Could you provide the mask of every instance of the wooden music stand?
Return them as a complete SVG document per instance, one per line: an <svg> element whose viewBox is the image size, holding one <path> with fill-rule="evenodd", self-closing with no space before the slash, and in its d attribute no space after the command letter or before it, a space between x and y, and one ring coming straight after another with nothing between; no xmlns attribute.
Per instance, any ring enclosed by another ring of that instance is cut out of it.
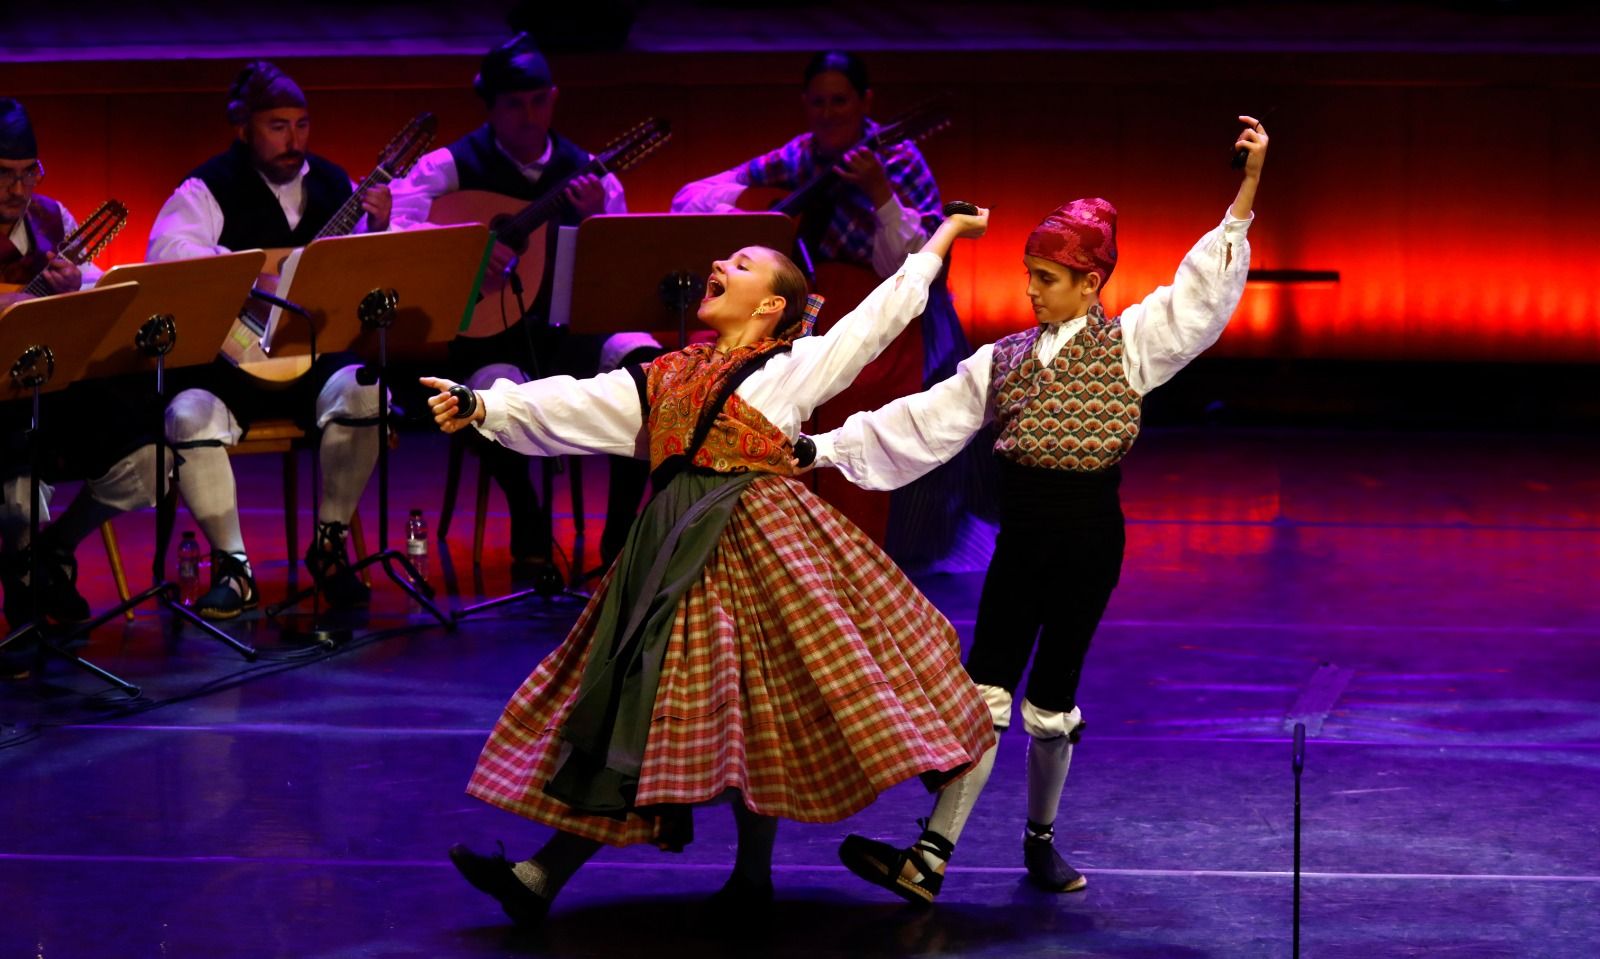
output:
<svg viewBox="0 0 1600 959"><path fill-rule="evenodd" d="M20 300L0 310L0 401L32 400L32 420L29 432L30 464L30 543L37 543L40 532L40 464L41 395L65 389L80 378L99 345L137 293L137 284L124 284L46 297ZM29 636L37 636L40 661L46 653L60 657L136 697L140 689L48 640L42 629L40 595L43 567L40 551L34 548L30 587L34 592L35 619L0 640L0 649Z"/></svg>
<svg viewBox="0 0 1600 959"><path fill-rule="evenodd" d="M88 365L85 379L153 372L156 407L156 443L157 541L152 562L152 586L80 626L72 635L86 635L107 622L152 599L173 613L253 661L258 651L227 633L181 604L176 583L166 580L163 569L170 505L167 493L166 444L164 440L165 376L167 370L209 364L266 260L260 249L212 257L114 267L97 283L97 287L129 278L137 282L137 294L97 348Z"/></svg>
<svg viewBox="0 0 1600 959"><path fill-rule="evenodd" d="M319 351L354 350L377 361L371 365L380 397L387 397L387 367L392 347L402 354L437 355L439 346L449 341L474 306L474 295L491 241L489 228L476 224L394 233L372 234L317 240L287 262L278 294L298 304L310 315ZM379 442L378 551L351 564L354 571L379 563L387 575L443 626L454 629L454 622L431 602L431 589L404 553L388 546L388 442ZM273 308L263 340L270 357L309 351L310 337L305 323L281 322L282 308ZM273 615L317 592L313 585L267 611ZM381 438L388 435L390 409L387 400L379 403L378 427Z"/></svg>
<svg viewBox="0 0 1600 959"><path fill-rule="evenodd" d="M680 348L687 345L688 310L703 297L706 272L713 260L725 258L744 246L760 245L785 252L794 246L795 222L784 214L759 212L722 214L629 214L589 216L579 227L572 283L570 324L574 333L611 333L636 330L655 331L677 328Z"/></svg>
<svg viewBox="0 0 1600 959"><path fill-rule="evenodd" d="M135 337L150 319L164 315L172 317L178 333L170 351L163 355L161 364L167 371L211 363L265 261L266 253L258 249L209 257L115 266L98 281L96 288L129 281L139 283L137 294L86 368L89 379L151 371L157 364L154 359L135 348Z"/></svg>
<svg viewBox="0 0 1600 959"><path fill-rule="evenodd" d="M364 355L375 354L376 334L363 326L359 311L364 298L374 290L395 290L399 295L392 324L387 330L388 348L403 357L437 355L437 347L451 340L475 304L473 295L492 239L487 227L476 224L409 231L348 236L318 240L288 258L276 294L303 306L313 319L318 353L355 349ZM310 333L304 321L282 316L284 310L275 306L269 315L262 343L272 358L310 353Z"/></svg>

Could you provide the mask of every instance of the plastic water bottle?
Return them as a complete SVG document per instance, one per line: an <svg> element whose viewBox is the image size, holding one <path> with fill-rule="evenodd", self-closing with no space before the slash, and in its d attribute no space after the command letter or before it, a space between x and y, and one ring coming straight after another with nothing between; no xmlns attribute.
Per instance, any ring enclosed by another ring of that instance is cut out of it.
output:
<svg viewBox="0 0 1600 959"><path fill-rule="evenodd" d="M200 548L194 531L188 530L183 532L178 551L177 574L180 600L186 606L192 606L199 597L200 569Z"/></svg>
<svg viewBox="0 0 1600 959"><path fill-rule="evenodd" d="M428 532L426 522L421 509L411 509L407 523L406 534L406 551L408 559L421 580L426 580L428 575Z"/></svg>

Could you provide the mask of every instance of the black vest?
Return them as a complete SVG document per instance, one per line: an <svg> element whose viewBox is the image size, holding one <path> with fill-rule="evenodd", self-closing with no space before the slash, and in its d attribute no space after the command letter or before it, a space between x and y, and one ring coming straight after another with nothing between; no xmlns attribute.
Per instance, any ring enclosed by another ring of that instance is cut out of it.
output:
<svg viewBox="0 0 1600 959"><path fill-rule="evenodd" d="M304 246L310 242L352 193L349 177L339 166L318 156L307 154L309 169L304 178L306 208L297 226L291 230L276 196L252 164L249 145L236 140L225 152L205 162L188 175L205 183L224 214L224 227L217 243L228 250Z"/></svg>
<svg viewBox="0 0 1600 959"><path fill-rule="evenodd" d="M486 124L448 146L457 170L459 189L489 191L531 202L544 198L552 189L583 168L591 160L589 153L553 131L549 134L552 146L550 159L537 182L530 182L521 171L496 145L490 127ZM542 320L548 317L552 291L557 231L553 228L546 230L546 252L544 274L539 292L527 313ZM550 221L552 225L576 225L582 220L568 204L562 204L560 213Z"/></svg>
<svg viewBox="0 0 1600 959"><path fill-rule="evenodd" d="M590 154L552 130L549 135L552 145L551 158L537 182L529 182L521 171L496 145L490 127L486 124L448 146L457 170L459 189L491 191L531 202L542 198L556 185L561 183L589 162ZM565 225L575 225L579 220L569 207L564 209L558 221Z"/></svg>

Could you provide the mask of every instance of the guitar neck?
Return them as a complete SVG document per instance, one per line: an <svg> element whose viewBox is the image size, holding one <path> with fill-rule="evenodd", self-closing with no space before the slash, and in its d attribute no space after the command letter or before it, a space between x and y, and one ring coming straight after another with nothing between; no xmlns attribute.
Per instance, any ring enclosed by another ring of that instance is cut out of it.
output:
<svg viewBox="0 0 1600 959"><path fill-rule="evenodd" d="M541 198L530 203L506 222L498 232L498 239L511 245L520 245L536 230L560 214L566 203L566 187L578 177L587 174L605 172L605 167L597 156L558 183Z"/></svg>
<svg viewBox="0 0 1600 959"><path fill-rule="evenodd" d="M322 239L349 235L354 229L365 211L362 205L362 198L366 190L373 186L389 183L391 178L381 166L372 171L351 194L313 239Z"/></svg>
<svg viewBox="0 0 1600 959"><path fill-rule="evenodd" d="M42 271L20 290L23 294L30 297L39 297L49 295L53 292L47 280L45 271Z"/></svg>
<svg viewBox="0 0 1600 959"><path fill-rule="evenodd" d="M791 216L800 215L824 193L832 189L840 180L833 163L816 174L772 209ZM864 147L876 153L892 143L884 142L881 130L865 137L852 146L851 150Z"/></svg>
<svg viewBox="0 0 1600 959"><path fill-rule="evenodd" d="M39 297L51 295L55 292L47 280L47 268L39 271L26 285L21 288L22 293L31 297ZM83 251L71 242L77 238L75 234L52 254L64 258L78 266L82 265L86 258L81 255Z"/></svg>

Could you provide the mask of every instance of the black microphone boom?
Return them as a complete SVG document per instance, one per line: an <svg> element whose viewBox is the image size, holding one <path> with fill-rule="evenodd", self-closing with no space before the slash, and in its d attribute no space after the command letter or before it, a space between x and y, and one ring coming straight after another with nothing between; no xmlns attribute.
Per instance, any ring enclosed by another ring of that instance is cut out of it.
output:
<svg viewBox="0 0 1600 959"><path fill-rule="evenodd" d="M249 292L249 296L303 317L310 319L310 315L306 309L295 303L252 286Z"/></svg>

